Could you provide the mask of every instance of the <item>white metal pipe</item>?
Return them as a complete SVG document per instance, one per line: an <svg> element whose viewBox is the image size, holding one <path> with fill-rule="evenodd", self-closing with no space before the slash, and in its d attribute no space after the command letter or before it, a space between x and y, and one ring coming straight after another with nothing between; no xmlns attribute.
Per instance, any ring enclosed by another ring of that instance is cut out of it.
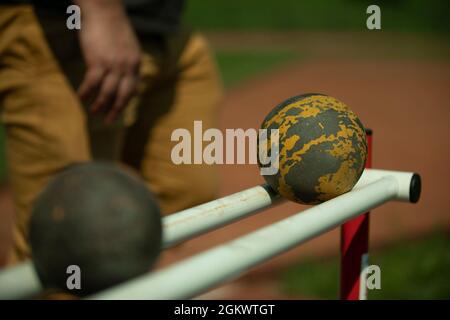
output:
<svg viewBox="0 0 450 320"><path fill-rule="evenodd" d="M191 208L173 214L163 218L164 234L163 247L166 248L178 243L189 239L251 215L285 200L278 195L267 185L261 185ZM5 299L9 297L9 292L14 292L14 297L19 294L19 290L23 290L23 296L30 294L38 293L41 289L31 262L26 262L15 269L9 268L0 272L0 299ZM417 178L419 182L418 188L420 192L420 177L414 173L394 171L370 169L366 169L354 189L358 189L383 177L390 176L394 177L399 183L399 193L395 196L395 200L408 201L408 196L411 196L410 187ZM20 279L34 279L28 284L22 284L17 286L17 292L14 290L10 290L11 283L17 283ZM16 280L4 280L8 277L16 278Z"/></svg>
<svg viewBox="0 0 450 320"><path fill-rule="evenodd" d="M233 222L256 213L263 209L282 201L281 197L266 185L261 185L194 207L170 215L163 218L163 247L166 248L199 235ZM16 267L8 268L0 272L0 299L16 299L30 295L39 293L42 289L36 273L30 260ZM26 283L21 281L21 279L34 279Z"/></svg>
<svg viewBox="0 0 450 320"><path fill-rule="evenodd" d="M202 234L256 213L276 203L281 202L281 197L277 194L267 185L260 185L222 198L164 217L163 223L164 227L163 242L164 247L169 247L183 241L198 235Z"/></svg>
<svg viewBox="0 0 450 320"><path fill-rule="evenodd" d="M388 176L314 207L225 244L204 252L163 270L145 275L92 296L91 299L181 299L193 297L208 290L225 281L235 278L243 272L269 259L333 228L362 213L397 197L399 190L399 184L394 177Z"/></svg>
<svg viewBox="0 0 450 320"><path fill-rule="evenodd" d="M171 215L164 218L164 236L163 243L166 248L178 243L189 239L240 219L247 217L271 206L286 201L278 195L267 185L261 185L194 207ZM392 176L399 182L399 191L394 200L403 201L411 201L411 185L419 176L410 172L391 171L387 170L365 169L355 188L360 188L384 177L388 176Z"/></svg>
<svg viewBox="0 0 450 320"><path fill-rule="evenodd" d="M362 175L357 183L353 189L357 189L361 187L371 183L383 177L391 176L395 178L399 185L398 193L395 198L396 201L410 202L414 203L417 202L420 196L421 183L421 179L419 175L415 173L411 172L393 171L389 170L369 169L365 169Z"/></svg>

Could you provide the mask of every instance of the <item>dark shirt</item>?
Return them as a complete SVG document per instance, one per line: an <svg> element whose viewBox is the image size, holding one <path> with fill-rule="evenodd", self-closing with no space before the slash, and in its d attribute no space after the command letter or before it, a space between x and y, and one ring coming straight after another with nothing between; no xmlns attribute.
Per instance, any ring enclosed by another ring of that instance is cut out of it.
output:
<svg viewBox="0 0 450 320"><path fill-rule="evenodd" d="M180 26L181 14L184 7L184 0L122 0L126 8L130 20L137 33L144 34L163 34L176 32ZM66 8L73 3L69 0L0 0L0 4L6 3L9 4L16 4L31 3L40 10L48 10L49 12L67 15Z"/></svg>
<svg viewBox="0 0 450 320"><path fill-rule="evenodd" d="M126 6L127 12L132 24L137 31L145 33L148 32L152 32L169 33L174 32L179 29L182 11L184 7L184 0L125 0L124 2Z"/></svg>

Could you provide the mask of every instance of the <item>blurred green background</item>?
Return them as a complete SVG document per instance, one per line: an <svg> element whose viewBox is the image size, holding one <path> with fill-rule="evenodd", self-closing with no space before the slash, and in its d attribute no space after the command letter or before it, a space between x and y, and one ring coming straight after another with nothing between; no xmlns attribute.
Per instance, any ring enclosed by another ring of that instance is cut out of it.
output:
<svg viewBox="0 0 450 320"><path fill-rule="evenodd" d="M222 0L207 1L200 0L189 0L185 19L190 25L203 30L322 30L340 31L345 30L360 30L366 26L366 9L369 5L376 4L382 7L382 26L384 30L410 32L438 32L447 33L450 29L450 21L448 17L450 2L445 0L385 0L381 1L361 0L245 0L238 1Z"/></svg>

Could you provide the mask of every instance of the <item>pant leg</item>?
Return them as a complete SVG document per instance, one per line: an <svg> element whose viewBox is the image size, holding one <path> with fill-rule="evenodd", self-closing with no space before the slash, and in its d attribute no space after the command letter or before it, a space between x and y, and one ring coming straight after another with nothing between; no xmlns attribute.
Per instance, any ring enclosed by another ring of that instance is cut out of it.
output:
<svg viewBox="0 0 450 320"><path fill-rule="evenodd" d="M9 178L16 206L16 220L13 233L14 248L9 258L9 263L20 261L30 256L28 241L28 224L32 202L51 176L70 164L89 160L90 156L85 114L75 93L62 72L48 45L31 6L7 6L0 9L0 109L2 121L5 125L7 138L6 145Z"/></svg>
<svg viewBox="0 0 450 320"><path fill-rule="evenodd" d="M48 45L53 55L74 91L79 87L85 75L87 68L82 53L79 41L79 37L76 31L67 29L66 24L67 16L64 11L56 10L49 10L38 5L34 9ZM105 125L103 114L93 115L87 112L89 105L84 105L88 134L88 138L90 142L90 149L92 158L96 160L107 161L119 161L120 158L124 129L131 120L133 111L131 106L127 107L113 124Z"/></svg>
<svg viewBox="0 0 450 320"><path fill-rule="evenodd" d="M193 137L193 120L202 120L204 130L211 127L217 127L217 109L222 97L222 87L215 64L205 39L199 35L180 35L166 40L165 52L164 57L160 65L161 71L157 79L152 76L152 82L141 98L141 102L138 107L136 123L126 132L124 152L124 161L139 170L158 200L164 214L172 213L213 199L217 196L218 186L218 173L216 166L204 165L175 165L171 159L171 152L176 143L171 141L171 133L178 128L187 128Z"/></svg>

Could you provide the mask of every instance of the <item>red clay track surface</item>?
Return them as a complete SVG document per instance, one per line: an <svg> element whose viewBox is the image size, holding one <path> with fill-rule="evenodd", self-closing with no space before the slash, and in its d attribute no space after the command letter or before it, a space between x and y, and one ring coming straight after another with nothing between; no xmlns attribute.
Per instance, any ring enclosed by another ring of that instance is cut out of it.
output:
<svg viewBox="0 0 450 320"><path fill-rule="evenodd" d="M221 128L258 128L265 115L278 103L289 97L300 93L319 92L333 96L343 101L358 114L364 125L374 130L374 145L373 166L376 168L419 172L422 176L423 186L422 198L418 204L390 203L375 210L370 222L370 247L379 246L397 239L415 237L439 228L450 228L449 206L447 201L450 172L448 168L450 128L450 62L446 60L411 60L370 58L366 59L344 59L341 54L339 59L317 58L287 65L268 74L246 82L229 93L222 110ZM308 256L337 255L339 246L339 230L336 229L260 266L242 278L202 296L200 298L235 298L266 299L287 298L280 293L276 281L270 280L279 268ZM163 254L160 266L164 266L288 216L307 207L291 203L287 203L188 242ZM255 165L223 165L221 169L222 176L221 195L226 195L263 183ZM0 227L0 254L4 253L8 243L12 209L9 196L4 192L0 198Z"/></svg>

